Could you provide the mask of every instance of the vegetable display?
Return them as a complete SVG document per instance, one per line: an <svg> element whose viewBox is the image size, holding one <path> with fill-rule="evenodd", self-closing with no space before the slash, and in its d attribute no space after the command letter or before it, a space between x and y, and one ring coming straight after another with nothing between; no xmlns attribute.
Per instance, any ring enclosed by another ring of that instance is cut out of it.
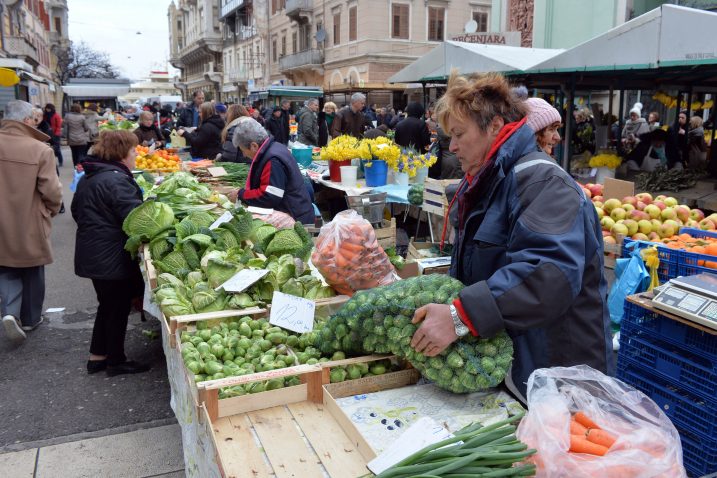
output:
<svg viewBox="0 0 717 478"><path fill-rule="evenodd" d="M222 182L237 187L244 187L249 173L250 165L245 163L223 162L215 162L208 160L203 160L196 165L190 164L191 172L200 178L200 182L212 177L207 168L210 167L223 167L228 174L215 178Z"/></svg>
<svg viewBox="0 0 717 478"><path fill-rule="evenodd" d="M396 282L390 285L358 292L333 316L315 332L315 345L324 353L343 351L349 354L391 353L408 360L425 377L441 388L456 393L467 393L495 387L504 380L513 358L512 340L503 332L490 339L478 338L470 335L454 343L438 356L430 358L414 350L409 344L418 327L411 323L415 310L421 306L433 303L448 304L456 298L463 286L459 281L444 275L436 275L416 277Z"/></svg>
<svg viewBox="0 0 717 478"><path fill-rule="evenodd" d="M410 186L407 197L408 200L411 205L417 205L419 206L423 204L424 184L420 183L421 184L414 184Z"/></svg>

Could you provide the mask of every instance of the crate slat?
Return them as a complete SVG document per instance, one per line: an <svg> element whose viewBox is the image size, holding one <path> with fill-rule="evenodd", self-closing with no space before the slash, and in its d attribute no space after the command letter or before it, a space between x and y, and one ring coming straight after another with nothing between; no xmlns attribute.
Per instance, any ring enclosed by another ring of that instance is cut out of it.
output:
<svg viewBox="0 0 717 478"><path fill-rule="evenodd" d="M266 462L260 450L255 444L250 421L246 413L220 419L213 423L214 442L221 459L217 461L224 469L226 475L238 478L268 478L273 476L273 470Z"/></svg>

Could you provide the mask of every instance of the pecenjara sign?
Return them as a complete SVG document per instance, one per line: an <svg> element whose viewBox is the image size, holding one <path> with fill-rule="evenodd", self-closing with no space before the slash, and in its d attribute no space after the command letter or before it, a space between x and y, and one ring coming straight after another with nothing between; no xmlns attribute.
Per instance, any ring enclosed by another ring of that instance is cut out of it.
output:
<svg viewBox="0 0 717 478"><path fill-rule="evenodd" d="M521 46L521 37L520 32L510 32L487 32L465 33L457 34L451 36L451 40L462 42L484 44L491 44L513 46Z"/></svg>

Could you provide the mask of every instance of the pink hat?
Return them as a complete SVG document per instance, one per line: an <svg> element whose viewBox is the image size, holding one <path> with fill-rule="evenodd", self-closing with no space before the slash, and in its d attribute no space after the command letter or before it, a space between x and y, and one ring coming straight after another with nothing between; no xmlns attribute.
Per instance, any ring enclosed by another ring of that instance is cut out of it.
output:
<svg viewBox="0 0 717 478"><path fill-rule="evenodd" d="M550 125L557 122L558 123L562 122L561 116L557 110L544 100L536 97L526 99L525 102L528 110L526 123L535 133Z"/></svg>

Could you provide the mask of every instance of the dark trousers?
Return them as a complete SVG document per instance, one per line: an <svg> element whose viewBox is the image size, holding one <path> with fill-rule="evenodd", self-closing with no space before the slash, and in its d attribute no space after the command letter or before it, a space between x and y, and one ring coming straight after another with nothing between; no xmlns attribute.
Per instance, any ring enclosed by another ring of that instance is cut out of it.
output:
<svg viewBox="0 0 717 478"><path fill-rule="evenodd" d="M75 146L71 145L70 147L72 154L73 165L76 166L83 160L87 153L89 148L88 144L83 145L77 145Z"/></svg>
<svg viewBox="0 0 717 478"><path fill-rule="evenodd" d="M58 163L61 168L63 165L63 158L61 150L61 140L59 136L55 136L53 135L51 140L51 144Z"/></svg>
<svg viewBox="0 0 717 478"><path fill-rule="evenodd" d="M105 280L93 279L92 282L96 292L99 304L94 325L90 349L90 353L96 355L106 355L108 365L115 365L127 361L124 352L124 344L129 314L131 309L132 299L140 295L142 290L142 277L137 269L137 275L131 279L115 280Z"/></svg>
<svg viewBox="0 0 717 478"><path fill-rule="evenodd" d="M17 268L0 266L0 312L1 316L11 315L20 321L23 326L33 326L40 322L45 294L45 283L44 266Z"/></svg>

